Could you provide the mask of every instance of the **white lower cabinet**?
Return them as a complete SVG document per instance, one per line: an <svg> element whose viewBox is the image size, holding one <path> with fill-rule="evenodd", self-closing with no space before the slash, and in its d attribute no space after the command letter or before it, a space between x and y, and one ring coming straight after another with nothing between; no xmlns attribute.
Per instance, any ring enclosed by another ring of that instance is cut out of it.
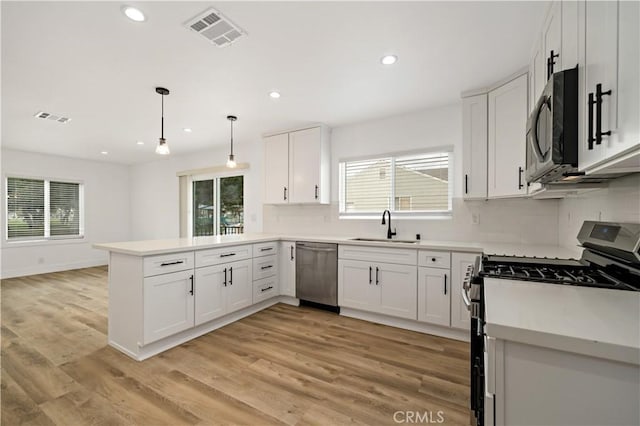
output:
<svg viewBox="0 0 640 426"><path fill-rule="evenodd" d="M202 324L227 314L249 306L253 303L253 292L251 260L234 262L196 269L195 274L195 325Z"/></svg>
<svg viewBox="0 0 640 426"><path fill-rule="evenodd" d="M144 278L143 312L144 322L144 345L156 341L194 326L194 279L193 270L183 271Z"/></svg>
<svg viewBox="0 0 640 426"><path fill-rule="evenodd" d="M477 253L457 253L453 252L451 259L451 327L465 329L470 329L470 315L462 299L463 283L469 265L474 265L476 258L481 254Z"/></svg>
<svg viewBox="0 0 640 426"><path fill-rule="evenodd" d="M340 259L338 263L338 302L341 307L350 308L379 313L392 316L413 319L417 319L416 293L417 289L417 275L416 266L381 263L376 263L358 260Z"/></svg>
<svg viewBox="0 0 640 426"><path fill-rule="evenodd" d="M438 268L418 267L418 320L421 321L450 327L451 289L450 270Z"/></svg>
<svg viewBox="0 0 640 426"><path fill-rule="evenodd" d="M280 255L279 275L280 279L280 287L279 291L281 295L295 297L296 293L296 266L295 257L296 243L293 241L285 241L280 243L279 251Z"/></svg>

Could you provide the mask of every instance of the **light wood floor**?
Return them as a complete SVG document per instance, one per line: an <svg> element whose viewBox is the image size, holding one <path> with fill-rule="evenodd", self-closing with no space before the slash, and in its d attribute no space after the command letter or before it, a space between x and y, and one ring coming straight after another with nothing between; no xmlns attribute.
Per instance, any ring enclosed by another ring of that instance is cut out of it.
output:
<svg viewBox="0 0 640 426"><path fill-rule="evenodd" d="M187 343L143 362L134 361L106 345L107 316L107 268L90 268L80 270L4 280L2 284L2 354L1 425L112 425L129 424L146 425L235 424L256 425L279 424L344 424L393 425L396 411L431 412L435 421L440 410L446 424L469 424L468 401L469 397L468 344L351 319L309 308L299 308L280 304ZM395 420L404 420L405 413L399 413Z"/></svg>

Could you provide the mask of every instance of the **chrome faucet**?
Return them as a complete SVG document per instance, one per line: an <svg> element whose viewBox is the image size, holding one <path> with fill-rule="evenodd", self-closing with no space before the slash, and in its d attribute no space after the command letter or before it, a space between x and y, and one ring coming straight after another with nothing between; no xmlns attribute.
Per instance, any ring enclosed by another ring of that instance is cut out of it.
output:
<svg viewBox="0 0 640 426"><path fill-rule="evenodd" d="M385 217L388 213L388 222L387 239L392 239L392 237L396 235L395 228L393 232L391 230L391 213L388 209L383 212L382 219L382 223L380 224L384 225L386 224Z"/></svg>

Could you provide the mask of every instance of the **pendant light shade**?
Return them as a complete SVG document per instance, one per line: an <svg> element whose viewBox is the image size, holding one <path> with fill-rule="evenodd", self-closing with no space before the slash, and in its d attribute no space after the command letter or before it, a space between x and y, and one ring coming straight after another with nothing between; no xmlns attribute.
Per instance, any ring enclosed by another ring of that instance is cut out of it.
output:
<svg viewBox="0 0 640 426"><path fill-rule="evenodd" d="M237 120L237 116L230 115L226 117L230 122L231 128L230 149L230 154L227 161L226 166L229 168L235 168L236 164L233 152L233 122Z"/></svg>
<svg viewBox="0 0 640 426"><path fill-rule="evenodd" d="M164 136L163 130L164 126L164 96L170 93L168 89L161 87L156 87L155 90L157 93L161 95L162 99L161 104L161 136L157 146L155 152L160 155L166 155L170 154L169 147Z"/></svg>

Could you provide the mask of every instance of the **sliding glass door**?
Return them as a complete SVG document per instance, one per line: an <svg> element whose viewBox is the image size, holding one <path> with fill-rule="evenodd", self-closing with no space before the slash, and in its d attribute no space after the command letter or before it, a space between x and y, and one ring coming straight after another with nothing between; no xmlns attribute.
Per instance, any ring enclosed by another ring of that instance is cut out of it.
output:
<svg viewBox="0 0 640 426"><path fill-rule="evenodd" d="M202 179L194 179L192 183L192 236L203 236L233 234L243 234L244 225L243 176L230 176Z"/></svg>

